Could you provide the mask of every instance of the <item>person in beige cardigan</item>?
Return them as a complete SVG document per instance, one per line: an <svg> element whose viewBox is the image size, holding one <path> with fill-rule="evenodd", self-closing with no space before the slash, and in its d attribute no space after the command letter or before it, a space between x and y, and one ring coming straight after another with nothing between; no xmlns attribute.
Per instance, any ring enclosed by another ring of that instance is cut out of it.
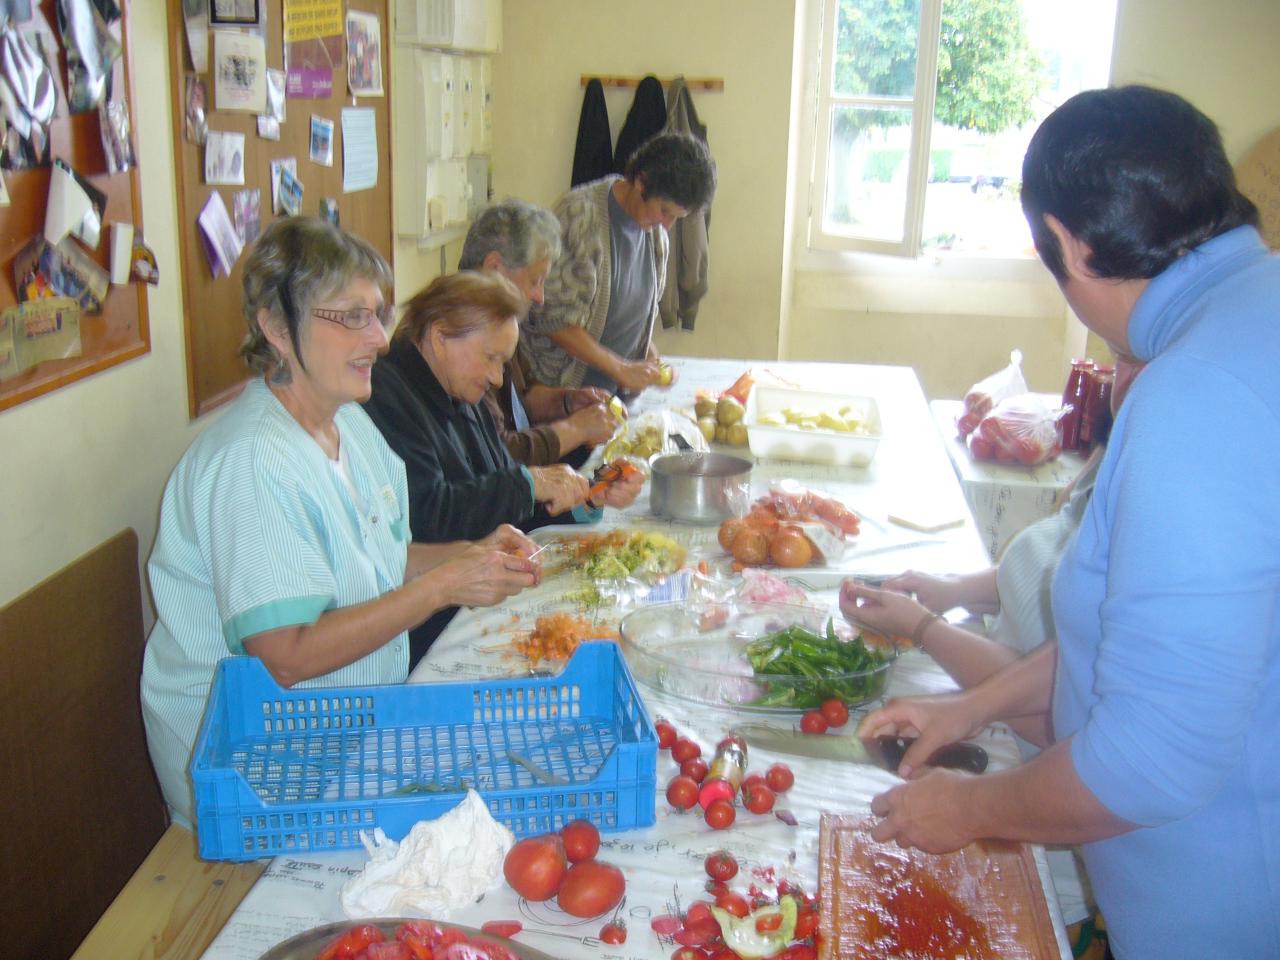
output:
<svg viewBox="0 0 1280 960"><path fill-rule="evenodd" d="M531 310L520 348L536 381L567 387L594 386L612 392L635 393L662 382L664 375L651 338L667 273L668 230L680 217L706 207L715 191L715 166L704 144L685 134L663 133L649 140L630 157L624 177L608 177L574 188L557 203L554 211L561 223L563 252L546 281L544 304Z"/></svg>

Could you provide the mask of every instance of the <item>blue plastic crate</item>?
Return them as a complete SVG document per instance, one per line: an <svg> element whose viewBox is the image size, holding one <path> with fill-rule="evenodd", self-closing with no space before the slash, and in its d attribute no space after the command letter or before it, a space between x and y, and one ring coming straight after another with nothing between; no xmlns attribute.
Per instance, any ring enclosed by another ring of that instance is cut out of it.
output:
<svg viewBox="0 0 1280 960"><path fill-rule="evenodd" d="M657 735L624 660L613 642L583 643L557 677L338 688L288 689L278 686L258 658L232 657L219 663L192 762L199 853L204 859L244 861L281 854L360 847L359 833L379 826L390 838L401 839L418 821L438 817L460 802L468 785L478 790L495 818L520 837L553 831L575 819L588 819L604 832L648 826L655 821Z"/></svg>

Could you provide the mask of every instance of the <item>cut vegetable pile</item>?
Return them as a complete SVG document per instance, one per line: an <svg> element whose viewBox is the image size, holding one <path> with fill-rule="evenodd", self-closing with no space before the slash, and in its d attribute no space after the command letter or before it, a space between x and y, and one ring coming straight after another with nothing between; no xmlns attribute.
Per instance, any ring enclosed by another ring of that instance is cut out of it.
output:
<svg viewBox="0 0 1280 960"><path fill-rule="evenodd" d="M766 692L752 703L757 706L790 707L805 709L817 707L830 698L837 698L847 704L857 704L874 698L882 692L887 673L879 669L891 659L889 653L866 646L861 636L845 639L837 635L833 621L829 621L824 635L800 625L794 625L765 635L748 644L745 652L757 677L781 677L798 679L766 680Z"/></svg>

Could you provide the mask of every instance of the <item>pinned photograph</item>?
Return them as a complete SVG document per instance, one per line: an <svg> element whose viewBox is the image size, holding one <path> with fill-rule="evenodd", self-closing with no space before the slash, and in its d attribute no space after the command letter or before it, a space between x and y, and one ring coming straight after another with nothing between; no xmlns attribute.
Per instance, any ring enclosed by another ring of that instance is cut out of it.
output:
<svg viewBox="0 0 1280 960"><path fill-rule="evenodd" d="M226 24L257 25L259 18L259 13L257 0L212 0L210 7L211 14L210 19L213 24Z"/></svg>
<svg viewBox="0 0 1280 960"><path fill-rule="evenodd" d="M297 161L295 157L288 157L270 161L270 177L272 193L272 215L278 215L285 211L280 203L279 190L282 171L287 169L296 179Z"/></svg>
<svg viewBox="0 0 1280 960"><path fill-rule="evenodd" d="M267 114L265 42L261 36L224 30L213 32L213 60L212 67L215 89L215 105L218 110L240 111Z"/></svg>
<svg viewBox="0 0 1280 960"><path fill-rule="evenodd" d="M208 131L205 148L205 183L212 185L243 185L245 181L244 167L245 135L240 133Z"/></svg>
<svg viewBox="0 0 1280 960"><path fill-rule="evenodd" d="M237 235L220 194L214 190L197 218L206 253L214 278L230 274L244 247Z"/></svg>
<svg viewBox="0 0 1280 960"><path fill-rule="evenodd" d="M71 240L65 239L55 246L48 243L43 236L36 236L23 247L15 257L13 266L18 302L65 295L76 300L84 312L93 313L100 311L109 289L110 276Z"/></svg>
<svg viewBox="0 0 1280 960"><path fill-rule="evenodd" d="M247 246L255 241L260 232L260 189L233 192L233 213L235 229L242 244Z"/></svg>
<svg viewBox="0 0 1280 960"><path fill-rule="evenodd" d="M297 216L301 211L304 188L292 171L283 167L280 172L279 198L281 206L285 212L292 216Z"/></svg>
<svg viewBox="0 0 1280 960"><path fill-rule="evenodd" d="M327 220L335 226L340 226L340 220L337 200L333 198L322 198L319 207L321 217Z"/></svg>
<svg viewBox="0 0 1280 960"><path fill-rule="evenodd" d="M280 123L274 118L269 116L261 115L257 117L257 131L260 138L270 140L280 140Z"/></svg>
<svg viewBox="0 0 1280 960"><path fill-rule="evenodd" d="M347 34L348 82L350 93L354 96L383 96L380 22L378 16L374 14L348 10L346 22Z"/></svg>
<svg viewBox="0 0 1280 960"><path fill-rule="evenodd" d="M333 142L334 122L312 114L311 118L310 149L309 156L311 161L328 167L333 165Z"/></svg>
<svg viewBox="0 0 1280 960"><path fill-rule="evenodd" d="M280 123L286 122L286 74L284 70L266 69L266 92L267 108L265 114Z"/></svg>
<svg viewBox="0 0 1280 960"><path fill-rule="evenodd" d="M205 144L207 133L207 118L208 102L206 86L202 79L192 74L187 74L185 80L184 137L188 142L201 146Z"/></svg>

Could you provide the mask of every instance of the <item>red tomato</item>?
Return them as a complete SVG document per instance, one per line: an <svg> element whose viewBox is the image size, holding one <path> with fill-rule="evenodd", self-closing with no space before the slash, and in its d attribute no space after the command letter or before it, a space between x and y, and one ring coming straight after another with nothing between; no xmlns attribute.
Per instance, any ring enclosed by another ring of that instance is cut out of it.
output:
<svg viewBox="0 0 1280 960"><path fill-rule="evenodd" d="M695 757L682 763L681 768L681 774L688 777L696 782L700 784L705 778L709 769L707 762L700 757Z"/></svg>
<svg viewBox="0 0 1280 960"><path fill-rule="evenodd" d="M700 756L702 751L699 745L695 742L687 738L681 737L673 744L671 751L672 759L681 764L686 761Z"/></svg>
<svg viewBox="0 0 1280 960"><path fill-rule="evenodd" d="M742 894L731 891L726 891L716 898L716 906L736 917L745 917L750 911L750 907L746 899Z"/></svg>
<svg viewBox="0 0 1280 960"><path fill-rule="evenodd" d="M575 820L562 828L561 835L567 859L572 862L576 862L593 858L600 849L600 835L598 829L587 820Z"/></svg>
<svg viewBox="0 0 1280 960"><path fill-rule="evenodd" d="M625 943L627 936L626 925L620 922L605 923L597 937L604 943L616 945Z"/></svg>
<svg viewBox="0 0 1280 960"><path fill-rule="evenodd" d="M751 813L762 814L769 812L773 808L775 801L774 793L766 784L755 785L748 791L744 791L744 804Z"/></svg>
<svg viewBox="0 0 1280 960"><path fill-rule="evenodd" d="M522 839L511 848L504 861L503 872L508 884L521 896L530 901L546 901L556 894L566 873L566 860L563 844L559 835L550 834Z"/></svg>
<svg viewBox="0 0 1280 960"><path fill-rule="evenodd" d="M351 929L342 934L328 945L317 958L317 960L338 960L355 956L372 944L383 942L386 938L380 929L370 924L365 924Z"/></svg>
<svg viewBox="0 0 1280 960"><path fill-rule="evenodd" d="M820 711L829 727L836 728L844 726L849 720L849 712L845 703L837 698L829 698L821 704Z"/></svg>
<svg viewBox="0 0 1280 960"><path fill-rule="evenodd" d="M697 802L698 794L698 783L687 776L679 775L672 779L668 786L666 796L668 801L673 807L683 810L689 809Z"/></svg>
<svg viewBox="0 0 1280 960"><path fill-rule="evenodd" d="M768 768L765 775L765 780L768 787L776 793L786 792L794 783L794 775L790 768L784 763L775 763Z"/></svg>
<svg viewBox="0 0 1280 960"><path fill-rule="evenodd" d="M782 917L780 912L772 912L756 918L755 925L757 932L764 933L768 933L779 929L782 922Z"/></svg>
<svg viewBox="0 0 1280 960"><path fill-rule="evenodd" d="M706 857L704 865L707 874L714 880L723 882L733 878L738 872L739 866L733 855L726 850L720 849L713 852Z"/></svg>
<svg viewBox="0 0 1280 960"><path fill-rule="evenodd" d="M812 936L817 929L819 916L816 909L803 909L798 912L794 936L798 940L806 939Z"/></svg>
<svg viewBox="0 0 1280 960"><path fill-rule="evenodd" d="M505 937L509 938L517 934L523 929L523 925L518 921L500 921L489 921L482 924L481 928L482 932L495 936Z"/></svg>
<svg viewBox="0 0 1280 960"><path fill-rule="evenodd" d="M774 960L816 960L817 956L817 951L813 946L803 943L794 943L785 950L776 956Z"/></svg>
<svg viewBox="0 0 1280 960"><path fill-rule="evenodd" d="M693 921L686 920L685 925L672 937L676 942L684 946L696 947L704 945L722 936L718 922L713 916L709 915L705 918Z"/></svg>
<svg viewBox="0 0 1280 960"><path fill-rule="evenodd" d="M741 785L741 789L744 793L750 788L755 785L764 784L766 780L765 776L759 773L750 773L744 779Z"/></svg>
<svg viewBox="0 0 1280 960"><path fill-rule="evenodd" d="M705 901L695 901L689 907L686 912L684 920L686 925L710 919L714 921L714 917L710 909L710 905Z"/></svg>
<svg viewBox="0 0 1280 960"><path fill-rule="evenodd" d="M736 817L735 807L728 801L721 799L713 801L705 810L705 819L708 825L714 829L727 829L734 821Z"/></svg>
<svg viewBox="0 0 1280 960"><path fill-rule="evenodd" d="M397 931L397 939L405 945L412 960L434 960L433 951L427 941L414 934Z"/></svg>
<svg viewBox="0 0 1280 960"><path fill-rule="evenodd" d="M654 723L659 748L665 750L670 749L677 739L677 732L675 727L667 721L663 720L659 720Z"/></svg>
<svg viewBox="0 0 1280 960"><path fill-rule="evenodd" d="M572 865L564 877L557 894L557 901L561 909L574 916L584 918L595 917L614 909L622 899L625 892L625 878L618 868L597 860L585 860Z"/></svg>
<svg viewBox="0 0 1280 960"><path fill-rule="evenodd" d="M411 950L405 943L397 941L383 941L368 945L358 956L362 960L414 960Z"/></svg>
<svg viewBox="0 0 1280 960"><path fill-rule="evenodd" d="M816 710L810 710L802 715L800 726L803 732L814 734L825 734L828 728L828 723L822 713Z"/></svg>
<svg viewBox="0 0 1280 960"><path fill-rule="evenodd" d="M680 946L672 955L671 960L705 960L705 954L701 951L694 947L686 946Z"/></svg>
<svg viewBox="0 0 1280 960"><path fill-rule="evenodd" d="M670 936L677 932L684 925L679 917L671 915L660 915L652 918L650 924L653 931L660 936Z"/></svg>

